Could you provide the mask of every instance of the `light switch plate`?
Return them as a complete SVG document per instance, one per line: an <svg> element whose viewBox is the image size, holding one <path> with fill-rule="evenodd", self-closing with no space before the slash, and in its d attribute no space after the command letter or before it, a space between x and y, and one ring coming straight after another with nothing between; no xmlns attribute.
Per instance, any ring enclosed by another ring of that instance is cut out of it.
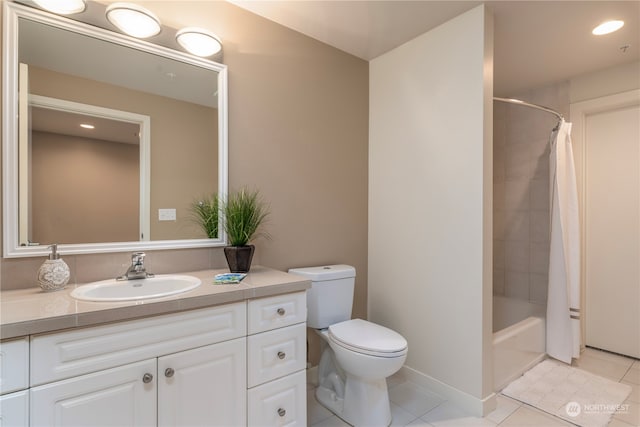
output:
<svg viewBox="0 0 640 427"><path fill-rule="evenodd" d="M158 217L159 221L175 221L176 219L176 209L159 209L158 212Z"/></svg>

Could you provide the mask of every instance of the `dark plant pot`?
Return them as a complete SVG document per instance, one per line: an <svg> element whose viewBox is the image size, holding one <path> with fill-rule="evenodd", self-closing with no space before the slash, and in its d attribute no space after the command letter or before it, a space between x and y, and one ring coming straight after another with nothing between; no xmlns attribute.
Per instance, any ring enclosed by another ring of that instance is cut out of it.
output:
<svg viewBox="0 0 640 427"><path fill-rule="evenodd" d="M255 249L254 245L248 245L244 246L227 246L223 248L230 272L235 273L245 273L249 272L251 265L253 254Z"/></svg>

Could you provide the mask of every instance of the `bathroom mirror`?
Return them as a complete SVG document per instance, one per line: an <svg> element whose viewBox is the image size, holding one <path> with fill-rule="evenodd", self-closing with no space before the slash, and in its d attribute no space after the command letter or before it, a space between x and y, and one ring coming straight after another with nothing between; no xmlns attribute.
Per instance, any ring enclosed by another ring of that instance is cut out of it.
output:
<svg viewBox="0 0 640 427"><path fill-rule="evenodd" d="M227 71L224 65L18 4L3 2L3 192L3 238L5 257L39 256L48 254L47 245L58 242L60 253L71 254L220 246L225 246L225 235L209 240L194 220L190 210L191 203L214 192L227 194ZM118 128L133 124L138 133L134 141L124 142L115 137L97 136L97 128L94 134L79 135L77 129L61 129L63 114L98 120L100 127ZM46 128L40 115L53 113L55 128ZM133 197L128 213L111 211ZM78 147L90 147L92 154L77 157ZM99 167L87 160L102 152ZM53 203L58 204L57 214L42 208ZM91 178L88 171L98 171L100 166L108 169ZM114 150L127 151L126 157L112 154ZM64 139L64 144L39 142ZM77 143L69 152L69 143L72 138ZM102 197L106 203L100 207L96 201ZM125 163L132 167L126 172L122 171ZM66 181L55 180L64 173ZM39 138L43 134L56 138ZM42 158L49 159L45 167Z"/></svg>

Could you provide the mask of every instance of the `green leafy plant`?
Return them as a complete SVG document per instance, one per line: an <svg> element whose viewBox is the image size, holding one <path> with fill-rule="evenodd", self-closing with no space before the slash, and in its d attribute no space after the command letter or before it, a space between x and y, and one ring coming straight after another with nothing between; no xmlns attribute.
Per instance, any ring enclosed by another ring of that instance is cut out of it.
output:
<svg viewBox="0 0 640 427"><path fill-rule="evenodd" d="M246 246L251 240L260 236L269 237L268 233L259 230L269 213L268 207L261 197L258 190L250 191L245 188L243 188L237 192L229 194L227 200L222 202L222 212L225 218L224 227L229 239L230 246Z"/></svg>
<svg viewBox="0 0 640 427"><path fill-rule="evenodd" d="M206 234L208 238L218 238L219 212L219 199L218 194L214 193L209 196L204 197L197 200L192 203L191 208L195 221L199 224Z"/></svg>

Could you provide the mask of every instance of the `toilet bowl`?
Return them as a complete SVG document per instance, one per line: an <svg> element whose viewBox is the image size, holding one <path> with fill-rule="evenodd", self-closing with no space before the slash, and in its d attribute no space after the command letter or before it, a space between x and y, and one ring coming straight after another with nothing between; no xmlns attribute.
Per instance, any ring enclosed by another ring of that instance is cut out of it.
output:
<svg viewBox="0 0 640 427"><path fill-rule="evenodd" d="M385 378L395 373L402 367L407 355L407 342L403 337L391 329L360 319L354 319L332 325L328 328L329 343L336 356L337 361L344 370L350 374L363 379Z"/></svg>
<svg viewBox="0 0 640 427"><path fill-rule="evenodd" d="M386 427L392 422L386 378L399 370L406 360L408 348L407 342L400 334L386 327L361 319L350 319L355 275L355 268L343 265L334 266L314 267L288 270L292 273L301 275L311 279L312 287L307 293L308 316L307 321L308 326L315 329L321 339L321 356L318 368L318 384L315 395L320 403L348 423L357 427Z"/></svg>
<svg viewBox="0 0 640 427"><path fill-rule="evenodd" d="M340 417L353 426L389 426L392 420L386 378L399 370L404 364L407 354L407 342L402 336L387 328L361 319L353 319L330 326L327 333L329 348L333 352L337 365L344 371L344 401Z"/></svg>

